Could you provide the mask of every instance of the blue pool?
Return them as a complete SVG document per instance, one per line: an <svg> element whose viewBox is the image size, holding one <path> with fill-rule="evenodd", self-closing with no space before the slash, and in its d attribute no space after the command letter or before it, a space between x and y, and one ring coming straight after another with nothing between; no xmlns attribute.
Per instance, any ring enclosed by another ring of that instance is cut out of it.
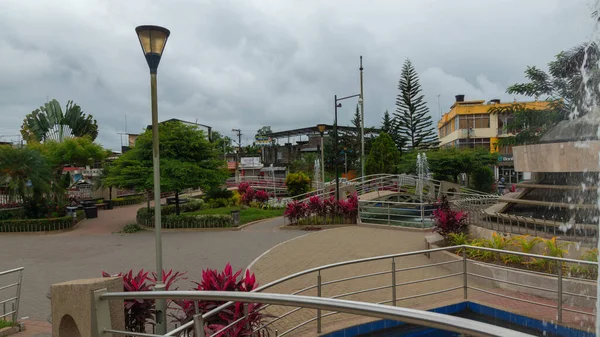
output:
<svg viewBox="0 0 600 337"><path fill-rule="evenodd" d="M430 310L432 312L453 315L491 324L530 334L535 336L558 337L595 337L595 333L575 329L553 324L539 320L470 302L464 302ZM381 320L347 328L324 335L321 337L426 337L458 337L462 335L456 333L430 328L423 327L390 320Z"/></svg>

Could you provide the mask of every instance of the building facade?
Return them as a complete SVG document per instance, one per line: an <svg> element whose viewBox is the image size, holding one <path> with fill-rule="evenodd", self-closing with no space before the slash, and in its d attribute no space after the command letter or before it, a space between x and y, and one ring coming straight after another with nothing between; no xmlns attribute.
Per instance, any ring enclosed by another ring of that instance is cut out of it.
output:
<svg viewBox="0 0 600 337"><path fill-rule="evenodd" d="M514 135L515 130L507 130L505 126L510 124L513 117L509 114L501 114L489 113L492 107L510 106L516 103L524 105L527 109L546 109L549 103L544 101L520 102L508 102L504 103L497 99L493 99L487 102L483 100L476 100L468 101L464 99L464 95L457 95L456 100L448 112L443 115L438 123L438 133L440 141L440 147L445 148L454 147L459 149L480 147L485 148L492 153L498 153L498 164L495 168L495 178L504 177L510 183L515 183L522 179L522 172L515 172L513 161L512 146L498 146L498 140L503 137Z"/></svg>

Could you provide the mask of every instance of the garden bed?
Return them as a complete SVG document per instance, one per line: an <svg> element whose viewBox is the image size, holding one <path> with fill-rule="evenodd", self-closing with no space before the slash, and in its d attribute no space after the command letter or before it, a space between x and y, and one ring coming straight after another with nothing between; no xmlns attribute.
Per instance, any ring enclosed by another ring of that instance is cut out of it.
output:
<svg viewBox="0 0 600 337"><path fill-rule="evenodd" d="M240 225L246 224L252 222L260 220L279 217L283 216L284 209L271 209L249 208L245 208L235 206L231 207L223 207L219 208L203 209L199 211L193 212L187 214L194 215L225 215L230 216L232 211L240 211Z"/></svg>
<svg viewBox="0 0 600 337"><path fill-rule="evenodd" d="M4 220L0 221L0 232L8 233L19 232L45 232L65 230L73 228L78 223L85 218L83 211L76 211L77 215L75 219L70 215L55 218L35 219L18 219Z"/></svg>

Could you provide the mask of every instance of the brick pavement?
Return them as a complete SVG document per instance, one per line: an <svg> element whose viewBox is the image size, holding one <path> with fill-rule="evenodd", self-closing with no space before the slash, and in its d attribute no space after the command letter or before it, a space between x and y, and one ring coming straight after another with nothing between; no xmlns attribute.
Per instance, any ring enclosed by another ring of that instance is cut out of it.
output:
<svg viewBox="0 0 600 337"><path fill-rule="evenodd" d="M299 271L331 263L381 255L400 253L424 249L424 239L425 233L360 227L345 227L314 233L283 244L274 248L258 260L253 267L259 281L264 284ZM348 277L391 270L391 260L386 260L340 267L321 272L324 297L331 297L366 289L389 286L391 282L391 273L342 282L328 284L326 283ZM461 289L437 294L398 301L396 305L425 310L463 301L462 274L446 278L413 283L397 287L397 299L457 287ZM469 290L469 300L529 316L533 313L539 318L551 322L556 321L556 309L548 308ZM451 272L442 266L397 272L396 280L397 284L447 275ZM277 293L293 293L316 284L318 276L314 273L289 280L266 291ZM316 316L316 310L302 309L274 323L272 329L281 333ZM369 318L337 314L323 318L323 332L334 331L343 327L373 320ZM391 288L384 289L340 297L344 299L374 303L392 300ZM588 316L563 311L564 324L580 328L593 326ZM396 259L396 270L431 263L423 254ZM528 295L494 288L488 289L502 294L548 304L553 304L552 300L543 299ZM294 331L293 335L314 335L317 323L313 322ZM295 309L278 306L271 306L265 310L270 315L276 317ZM474 277L469 277L469 285L486 289ZM316 288L300 293L304 295L316 296ZM576 310L589 311L590 309L575 308Z"/></svg>

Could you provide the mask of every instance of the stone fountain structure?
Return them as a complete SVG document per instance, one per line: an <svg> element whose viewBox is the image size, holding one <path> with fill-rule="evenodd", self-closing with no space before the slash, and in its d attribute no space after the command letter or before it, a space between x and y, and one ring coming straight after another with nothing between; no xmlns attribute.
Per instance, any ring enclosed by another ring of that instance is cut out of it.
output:
<svg viewBox="0 0 600 337"><path fill-rule="evenodd" d="M598 222L598 177L600 170L600 148L598 111L575 120L563 121L544 135L538 144L519 146L513 148L515 170L521 172L532 172L532 181L517 183L518 192L500 197L499 202L485 211L492 221L503 223L507 220L513 223L513 218L520 217L521 226L526 225L525 230L532 228L536 230L543 228L548 232L593 237L597 234Z"/></svg>

